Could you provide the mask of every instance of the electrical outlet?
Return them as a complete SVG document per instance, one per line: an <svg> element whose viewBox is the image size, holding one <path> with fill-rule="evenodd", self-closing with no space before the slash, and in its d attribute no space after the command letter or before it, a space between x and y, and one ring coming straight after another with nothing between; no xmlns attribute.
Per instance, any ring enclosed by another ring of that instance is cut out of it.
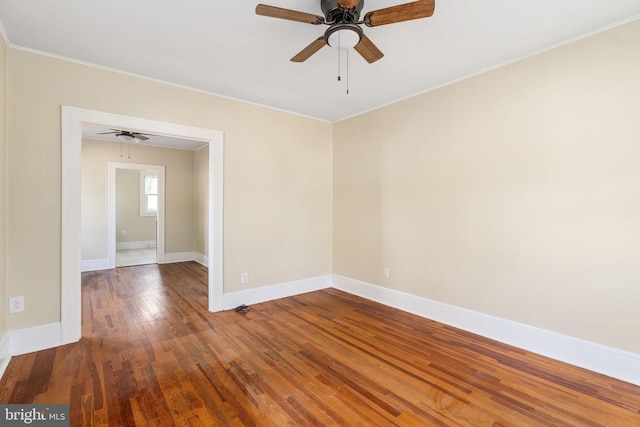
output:
<svg viewBox="0 0 640 427"><path fill-rule="evenodd" d="M385 279L389 279L390 275L389 269L388 268L384 268L383 271L383 276Z"/></svg>
<svg viewBox="0 0 640 427"><path fill-rule="evenodd" d="M241 283L243 284L247 284L249 281L249 277L248 272L246 272L241 274Z"/></svg>
<svg viewBox="0 0 640 427"><path fill-rule="evenodd" d="M9 300L9 313L13 313L22 312L24 311L24 296L19 296L15 297L10 297Z"/></svg>

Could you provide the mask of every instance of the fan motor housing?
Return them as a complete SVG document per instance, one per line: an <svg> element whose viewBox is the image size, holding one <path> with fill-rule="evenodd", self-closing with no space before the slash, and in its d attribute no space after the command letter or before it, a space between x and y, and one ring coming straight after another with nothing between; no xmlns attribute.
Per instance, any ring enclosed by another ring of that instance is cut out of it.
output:
<svg viewBox="0 0 640 427"><path fill-rule="evenodd" d="M338 0L321 0L321 8L325 16L326 23L354 23L358 22L362 8L364 4L364 0L360 0L357 6L351 9L346 9L341 6Z"/></svg>

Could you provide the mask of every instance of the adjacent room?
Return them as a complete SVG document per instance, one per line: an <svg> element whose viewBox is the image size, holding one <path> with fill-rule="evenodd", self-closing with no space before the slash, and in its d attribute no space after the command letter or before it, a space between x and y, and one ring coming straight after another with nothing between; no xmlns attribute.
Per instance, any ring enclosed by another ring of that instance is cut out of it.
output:
<svg viewBox="0 0 640 427"><path fill-rule="evenodd" d="M634 425L640 424L640 153L640 6L636 0L546 0L529 5L500 1L305 0L256 3L46 0L1 2L0 8L0 302L0 405L62 405L70 425L439 425L443 426Z"/></svg>

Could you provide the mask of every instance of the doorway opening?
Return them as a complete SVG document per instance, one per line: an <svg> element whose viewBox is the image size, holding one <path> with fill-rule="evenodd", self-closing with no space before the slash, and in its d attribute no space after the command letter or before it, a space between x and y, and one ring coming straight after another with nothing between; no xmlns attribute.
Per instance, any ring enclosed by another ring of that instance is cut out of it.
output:
<svg viewBox="0 0 640 427"><path fill-rule="evenodd" d="M199 128L72 107L63 106L61 113L62 147L62 187L61 316L61 345L78 341L81 336L81 253L82 249L81 236L81 167L82 129L83 125L94 125L118 129L129 129L152 134L206 142L209 147L208 168L208 229L207 233L208 297L210 311L220 311L223 307L223 146L223 135L221 131Z"/></svg>
<svg viewBox="0 0 640 427"><path fill-rule="evenodd" d="M109 241L109 258L110 268L138 265L160 263L164 263L165 185L165 166L159 165L109 162L109 225L108 229Z"/></svg>

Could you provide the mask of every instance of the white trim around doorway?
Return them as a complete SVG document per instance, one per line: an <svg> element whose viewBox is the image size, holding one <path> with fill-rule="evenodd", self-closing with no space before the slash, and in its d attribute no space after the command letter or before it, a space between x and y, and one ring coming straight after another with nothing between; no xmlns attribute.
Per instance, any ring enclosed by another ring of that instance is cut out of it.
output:
<svg viewBox="0 0 640 427"><path fill-rule="evenodd" d="M61 344L66 344L78 341L81 336L81 171L82 124L90 124L119 129L134 129L139 132L183 138L207 142L209 146L209 190L208 199L209 213L208 252L209 275L208 281L209 311L222 311L223 284L223 135L221 131L187 126L152 120L65 106L61 107L62 166L62 178L61 271L61 328L60 332Z"/></svg>
<svg viewBox="0 0 640 427"><path fill-rule="evenodd" d="M158 206L156 228L156 243L157 264L165 263L165 165L155 165L131 163L113 162L109 162L109 204L108 247L110 268L116 268L116 252L117 248L116 241L116 171L120 169L146 171L156 171L158 179Z"/></svg>

